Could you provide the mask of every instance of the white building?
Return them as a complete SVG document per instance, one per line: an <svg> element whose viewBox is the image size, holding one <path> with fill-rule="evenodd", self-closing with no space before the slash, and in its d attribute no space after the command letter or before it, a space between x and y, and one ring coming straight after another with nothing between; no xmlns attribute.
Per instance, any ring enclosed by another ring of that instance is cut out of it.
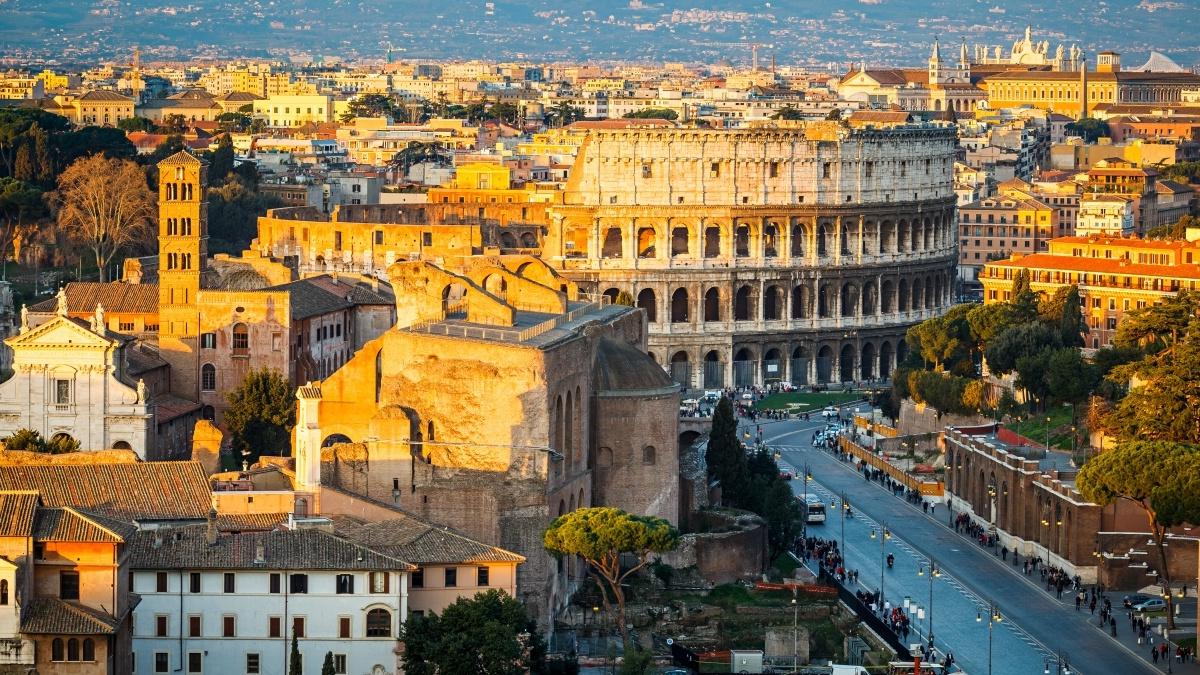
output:
<svg viewBox="0 0 1200 675"><path fill-rule="evenodd" d="M282 530L235 534L218 534L214 522L207 526L178 527L138 533L131 544L132 591L142 598L133 615L133 645L136 673L275 674L288 672L292 638L295 634L305 673L317 673L327 653L333 653L335 672L357 675L388 675L399 671L397 635L408 613L409 574L415 566L317 529Z"/></svg>
<svg viewBox="0 0 1200 675"><path fill-rule="evenodd" d="M1105 194L1086 195L1080 202L1075 229L1075 236L1087 237L1094 234L1109 235L1131 235L1134 231L1134 212L1132 200L1122 196Z"/></svg>
<svg viewBox="0 0 1200 675"><path fill-rule="evenodd" d="M99 306L91 323L66 316L65 293L60 293L58 312L49 320L33 328L23 316L20 333L4 341L12 351L14 375L0 386L0 437L6 437L20 429L31 429L47 439L65 435L78 441L82 450L129 449L145 460L152 437L152 416L147 400L146 384L131 373L124 351L133 338L110 333L105 326L103 308Z"/></svg>

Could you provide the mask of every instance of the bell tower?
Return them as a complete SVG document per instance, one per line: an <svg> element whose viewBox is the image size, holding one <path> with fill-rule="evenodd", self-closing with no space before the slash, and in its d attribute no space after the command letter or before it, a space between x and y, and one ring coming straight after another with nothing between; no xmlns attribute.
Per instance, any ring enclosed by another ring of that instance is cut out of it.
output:
<svg viewBox="0 0 1200 675"><path fill-rule="evenodd" d="M171 392L192 400L198 400L198 339L200 330L197 298L207 257L207 209L205 197L207 178L207 164L184 150L159 162L159 343L161 356L170 364Z"/></svg>

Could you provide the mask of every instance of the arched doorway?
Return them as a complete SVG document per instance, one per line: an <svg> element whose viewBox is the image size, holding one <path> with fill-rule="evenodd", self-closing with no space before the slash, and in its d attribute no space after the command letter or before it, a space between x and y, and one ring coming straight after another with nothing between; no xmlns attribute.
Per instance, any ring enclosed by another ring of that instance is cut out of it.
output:
<svg viewBox="0 0 1200 675"><path fill-rule="evenodd" d="M831 382L834 353L830 346L826 345L820 348L818 352L816 361L817 381L820 384L827 384Z"/></svg>
<svg viewBox="0 0 1200 675"><path fill-rule="evenodd" d="M763 319L768 321L781 319L783 311L783 294L781 289L777 286L772 285L766 289L763 301Z"/></svg>
<svg viewBox="0 0 1200 675"><path fill-rule="evenodd" d="M704 375L703 379L705 388L720 388L724 387L724 367L720 360L720 354L715 350L711 350L705 354L704 363Z"/></svg>
<svg viewBox="0 0 1200 675"><path fill-rule="evenodd" d="M601 258L618 258L622 257L623 253L622 249L623 245L621 233L619 228L614 227L607 230L601 252Z"/></svg>
<svg viewBox="0 0 1200 675"><path fill-rule="evenodd" d="M721 320L720 315L720 294L718 289L714 287L709 289L705 292L704 301L704 322L717 322Z"/></svg>
<svg viewBox="0 0 1200 675"><path fill-rule="evenodd" d="M689 357L688 352L680 350L674 353L671 358L670 365L672 380L686 388L691 386L691 377Z"/></svg>
<svg viewBox="0 0 1200 675"><path fill-rule="evenodd" d="M753 319L753 304L752 289L748 284L738 289L735 296L734 309L734 319L737 321L744 321Z"/></svg>
<svg viewBox="0 0 1200 675"><path fill-rule="evenodd" d="M765 354L762 362L763 366L763 374L762 381L766 384L781 381L783 373L782 364L782 358L780 350L776 348L771 348Z"/></svg>
<svg viewBox="0 0 1200 675"><path fill-rule="evenodd" d="M860 370L862 380L870 380L875 378L876 357L876 350L874 344L869 342L863 345L861 355L861 365Z"/></svg>
<svg viewBox="0 0 1200 675"><path fill-rule="evenodd" d="M790 365L790 380L793 385L798 386L803 386L808 384L808 373L811 356L806 347L798 346L793 349L791 357L792 361Z"/></svg>
<svg viewBox="0 0 1200 675"><path fill-rule="evenodd" d="M746 348L741 348L735 353L733 362L734 378L734 386L749 386L754 384L755 376L755 365L753 352Z"/></svg>
<svg viewBox="0 0 1200 675"><path fill-rule="evenodd" d="M648 323L654 323L657 321L656 312L656 298L653 289L646 288L639 292L637 300L637 307L645 311L647 316Z"/></svg>
<svg viewBox="0 0 1200 675"><path fill-rule="evenodd" d="M850 344L846 344L842 348L839 355L839 380L844 383L853 381L855 372L855 351L854 346Z"/></svg>
<svg viewBox="0 0 1200 675"><path fill-rule="evenodd" d="M677 288L672 295L671 304L671 323L685 323L690 320L688 291L684 288Z"/></svg>
<svg viewBox="0 0 1200 675"><path fill-rule="evenodd" d="M885 379L889 379L894 368L893 357L893 349L890 342L886 341L881 344L879 352L879 376Z"/></svg>
<svg viewBox="0 0 1200 675"><path fill-rule="evenodd" d="M321 447L330 447L337 444L348 444L353 442L349 437L339 433L328 435L322 442Z"/></svg>

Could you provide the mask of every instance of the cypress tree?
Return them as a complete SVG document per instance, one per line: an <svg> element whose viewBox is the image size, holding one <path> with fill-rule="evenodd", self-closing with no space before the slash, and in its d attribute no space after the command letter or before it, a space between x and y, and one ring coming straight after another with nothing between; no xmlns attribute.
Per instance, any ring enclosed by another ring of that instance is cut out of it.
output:
<svg viewBox="0 0 1200 675"><path fill-rule="evenodd" d="M723 501L727 504L736 505L741 503L749 479L748 462L746 454L738 437L737 424L733 411L732 402L726 397L722 397L718 403L714 415L706 455L706 461L710 478L719 481L722 487Z"/></svg>

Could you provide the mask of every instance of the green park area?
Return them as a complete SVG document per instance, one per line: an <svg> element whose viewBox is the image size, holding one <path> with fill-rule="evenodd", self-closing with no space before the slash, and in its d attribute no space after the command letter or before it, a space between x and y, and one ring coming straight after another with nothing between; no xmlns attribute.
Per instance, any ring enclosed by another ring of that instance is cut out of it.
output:
<svg viewBox="0 0 1200 675"><path fill-rule="evenodd" d="M796 392L779 392L768 396L762 400L755 403L755 408L759 410L789 410L802 413L820 410L827 406L834 405L839 405L853 401L862 400L863 396L859 393L818 393Z"/></svg>

